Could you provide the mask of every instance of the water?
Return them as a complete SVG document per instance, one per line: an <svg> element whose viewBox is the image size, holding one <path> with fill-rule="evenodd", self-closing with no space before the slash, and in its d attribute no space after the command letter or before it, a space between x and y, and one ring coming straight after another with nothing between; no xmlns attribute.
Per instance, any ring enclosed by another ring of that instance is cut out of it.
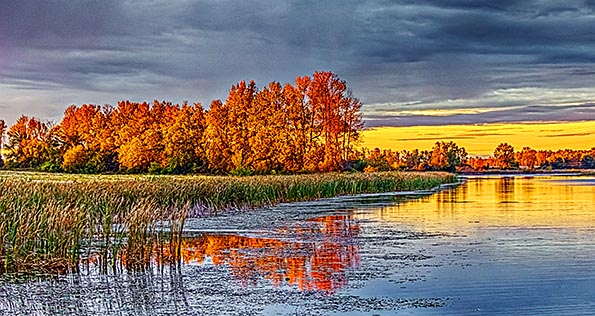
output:
<svg viewBox="0 0 595 316"><path fill-rule="evenodd" d="M150 270L142 272L127 271L124 266L103 275L92 259L79 275L0 281L0 315L358 315L595 315L595 178L566 176L548 177L470 177L460 186L432 194L405 195L401 194L337 198L314 202L289 204L247 213L236 213L212 218L189 220L182 247L182 262L169 262L167 256L156 256Z"/></svg>

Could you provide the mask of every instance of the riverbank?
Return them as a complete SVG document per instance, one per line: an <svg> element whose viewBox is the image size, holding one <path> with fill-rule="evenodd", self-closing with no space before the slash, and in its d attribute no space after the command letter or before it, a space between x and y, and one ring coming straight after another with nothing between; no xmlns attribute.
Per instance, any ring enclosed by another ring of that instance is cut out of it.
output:
<svg viewBox="0 0 595 316"><path fill-rule="evenodd" d="M303 201L342 195L431 189L443 184L457 181L456 176L448 173L390 172L367 174L324 174L276 176L230 177L179 176L78 175L1 171L0 176L0 273L21 272L38 272L61 273L76 272L79 261L92 251L102 253L111 261L125 253L127 268L142 269L149 260L154 244L162 242L175 247L175 241L181 234L187 217L207 216L230 209L248 209L284 202Z"/></svg>

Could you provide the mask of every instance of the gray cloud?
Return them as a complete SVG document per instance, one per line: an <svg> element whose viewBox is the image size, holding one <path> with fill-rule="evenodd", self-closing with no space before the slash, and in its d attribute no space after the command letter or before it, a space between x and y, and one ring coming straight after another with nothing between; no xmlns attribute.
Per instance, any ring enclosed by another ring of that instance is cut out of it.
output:
<svg viewBox="0 0 595 316"><path fill-rule="evenodd" d="M456 114L443 116L423 115L404 115L400 116L382 115L365 115L369 127L390 126L406 126L425 125L432 126L448 124L467 124L488 123L511 122L543 121L547 122L560 121L576 121L595 120L595 104L590 103L588 104L561 106L547 106L539 105L523 106L500 110L497 109L479 114Z"/></svg>
<svg viewBox="0 0 595 316"><path fill-rule="evenodd" d="M206 105L213 99L224 98L230 86L241 79L255 79L261 86L271 81L291 82L297 76L307 75L316 70L332 70L349 83L355 95L363 99L367 126L492 122L527 120L568 120L594 118L591 106L577 107L595 102L594 94L572 94L595 86L595 2L591 0L557 1L540 0L516 1L461 0L339 1L283 1L267 2L251 0L117 1L41 1L3 1L0 5L0 77L0 116L12 121L22 113L58 119L65 106L75 103L114 103L120 99L147 100L156 99L200 101ZM390 115L385 111L451 109L452 102L459 108L491 108L480 113L435 116L427 115ZM523 98L514 95L514 89L538 89L539 93Z"/></svg>

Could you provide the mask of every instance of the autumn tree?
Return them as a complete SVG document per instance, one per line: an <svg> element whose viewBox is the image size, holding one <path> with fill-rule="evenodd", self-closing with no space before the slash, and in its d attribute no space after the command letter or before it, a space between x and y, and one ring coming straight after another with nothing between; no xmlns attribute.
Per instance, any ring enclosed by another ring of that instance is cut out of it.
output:
<svg viewBox="0 0 595 316"><path fill-rule="evenodd" d="M538 150L536 154L536 164L541 167L545 165L548 161L549 157L552 155L552 151L550 150Z"/></svg>
<svg viewBox="0 0 595 316"><path fill-rule="evenodd" d="M164 161L161 162L161 166L166 173L173 173L175 174L193 172L204 168L205 162L205 157L203 141L203 135L205 128L205 115L204 110L200 104L196 103L192 106L185 103L179 108L170 108L169 113L171 118L165 121L169 121L172 123L162 125L162 138L164 149Z"/></svg>
<svg viewBox="0 0 595 316"><path fill-rule="evenodd" d="M249 145L252 155L250 167L255 171L265 173L269 173L273 170L279 171L284 169L285 157L288 153L285 149L292 147L289 134L292 129L288 120L286 111L287 105L285 101L282 89L279 83L273 82L256 94L254 105L255 109L248 119L249 130L253 131L249 141Z"/></svg>
<svg viewBox="0 0 595 316"><path fill-rule="evenodd" d="M250 140L254 135L255 131L250 125L250 119L256 110L254 104L257 92L256 84L252 81L248 84L242 81L236 85L232 86L223 108L221 112L226 112L225 124L219 126L225 129L224 133L227 139L226 146L228 146L230 156L226 167L224 171L250 169L253 161L252 149L250 145Z"/></svg>
<svg viewBox="0 0 595 316"><path fill-rule="evenodd" d="M467 153L465 149L457 146L454 142L442 142L440 141L435 143L435 145L432 149L430 156L429 166L435 170L447 170L453 172L456 168L466 161Z"/></svg>
<svg viewBox="0 0 595 316"><path fill-rule="evenodd" d="M360 111L362 104L357 98L353 97L348 89L345 81L341 80L332 72L314 72L308 92L308 96L313 114L312 119L314 123L312 126L319 134L322 140L324 147L324 156L321 162L320 169L324 171L339 170L342 168L342 162L347 160L353 144L359 138L359 130L362 128L361 121Z"/></svg>
<svg viewBox="0 0 595 316"><path fill-rule="evenodd" d="M115 156L114 136L115 132L109 122L113 108L109 106L102 106L85 104L79 107L73 105L65 110L63 118L59 125L56 128L56 133L60 143L60 148L62 159L62 169L71 172L94 172L117 171Z"/></svg>
<svg viewBox="0 0 595 316"><path fill-rule="evenodd" d="M309 106L306 92L310 81L310 77L298 77L295 81L295 85L287 84L284 86L282 91L285 108L285 117L282 123L286 123L284 131L285 137L284 141L285 143L282 148L277 148L278 151L282 151L284 170L293 173L307 169L316 169L311 167L318 164L314 162L316 157L312 153L314 148L311 122L312 112Z"/></svg>
<svg viewBox="0 0 595 316"><path fill-rule="evenodd" d="M502 169L508 169L513 166L515 162L514 151L514 147L506 143L500 143L496 148L494 152L494 157L498 166Z"/></svg>
<svg viewBox="0 0 595 316"><path fill-rule="evenodd" d="M9 128L7 132L8 142L5 146L6 152L6 159L9 166L25 168L39 167L45 162L50 160L50 150L49 146L50 138L50 126L46 123L42 122L35 118L30 118L23 115L18 119L16 123Z"/></svg>
<svg viewBox="0 0 595 316"><path fill-rule="evenodd" d="M231 161L232 155L231 143L232 139L228 113L229 109L221 101L217 100L212 102L209 109L205 115L205 130L203 136L203 140L205 152L205 156L209 169L216 172L228 172L232 170L233 166Z"/></svg>
<svg viewBox="0 0 595 316"><path fill-rule="evenodd" d="M478 171L482 171L488 168L489 166L487 162L487 159L480 157L470 157L467 161L467 162L473 169Z"/></svg>
<svg viewBox="0 0 595 316"><path fill-rule="evenodd" d="M415 149L411 151L404 150L399 154L402 166L409 170L426 170L428 166L430 158L430 154L428 150L421 151Z"/></svg>
<svg viewBox="0 0 595 316"><path fill-rule="evenodd" d="M112 118L113 127L118 131L115 138L116 150L118 154L118 162L121 170L132 172L142 172L147 170L151 162L151 157L150 150L147 146L144 133L151 128L151 118L149 113L150 107L149 103L145 102L139 103L127 101L122 101L117 104L114 110Z"/></svg>
<svg viewBox="0 0 595 316"><path fill-rule="evenodd" d="M530 170L534 169L534 168L537 163L537 151L529 147L524 147L521 151L517 153L516 158L516 159L519 164L519 166L523 166Z"/></svg>
<svg viewBox="0 0 595 316"><path fill-rule="evenodd" d="M352 96L345 83L331 72L317 72L311 77L298 77L294 86L287 84L282 88L279 83L273 82L259 91L252 80L248 85L243 81L232 87L225 103L214 102L205 117L206 127L204 137L205 151L208 163L213 170L224 173L241 170L249 172L267 173L276 170L287 172L307 172L341 170L345 161L349 160L359 137L359 131L362 127L360 110L361 102Z"/></svg>

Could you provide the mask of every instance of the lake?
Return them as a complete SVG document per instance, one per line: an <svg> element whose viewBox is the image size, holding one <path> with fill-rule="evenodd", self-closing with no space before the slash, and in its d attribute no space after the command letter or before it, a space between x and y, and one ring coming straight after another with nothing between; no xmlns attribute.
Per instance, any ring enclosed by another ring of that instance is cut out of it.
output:
<svg viewBox="0 0 595 316"><path fill-rule="evenodd" d="M232 212L213 217L188 219L181 247L181 261L169 260L170 256L156 250L151 267L145 271L130 271L117 263L106 272L92 255L81 266L81 274L73 275L0 280L0 315L360 315L593 315L595 308L595 177L561 176L508 176L468 177L461 185L439 191L342 197L302 203L285 204L249 212Z"/></svg>

